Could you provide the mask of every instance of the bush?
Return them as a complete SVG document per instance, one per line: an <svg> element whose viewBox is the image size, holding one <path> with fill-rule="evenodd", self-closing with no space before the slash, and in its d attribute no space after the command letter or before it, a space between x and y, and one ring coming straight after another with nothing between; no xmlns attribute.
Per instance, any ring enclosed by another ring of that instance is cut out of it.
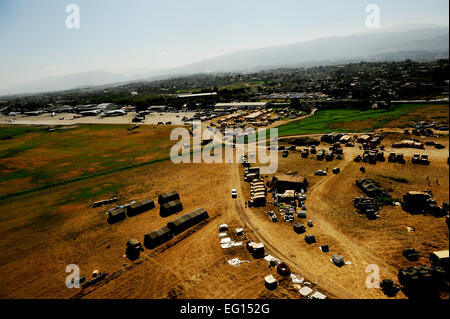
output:
<svg viewBox="0 0 450 319"><path fill-rule="evenodd" d="M375 199L378 205L381 206L392 206L394 205L394 201L392 197L390 195L386 194L385 195L377 196Z"/></svg>
<svg viewBox="0 0 450 319"><path fill-rule="evenodd" d="M410 182L407 179L399 177L387 176L383 176L383 177L399 183L403 183L407 184Z"/></svg>

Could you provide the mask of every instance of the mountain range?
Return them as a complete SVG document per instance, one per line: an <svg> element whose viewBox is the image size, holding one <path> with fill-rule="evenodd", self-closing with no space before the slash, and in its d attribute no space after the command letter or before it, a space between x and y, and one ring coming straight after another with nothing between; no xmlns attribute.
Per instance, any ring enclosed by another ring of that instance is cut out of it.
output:
<svg viewBox="0 0 450 319"><path fill-rule="evenodd" d="M160 78L164 77L202 73L235 72L252 72L264 69L284 67L301 67L361 61L392 61L408 59L419 60L431 60L439 57L448 59L449 51L449 27L433 26L425 26L421 28L416 26L412 28L401 28L401 31L375 32L369 32L346 36L338 36L328 37L286 45L238 51L177 68L154 72L147 77L141 79L131 78L124 75L98 71L85 72L58 77L49 77L21 84L0 92L0 94L5 94L54 91L109 84L119 84L125 82L144 80L151 80L156 77Z"/></svg>

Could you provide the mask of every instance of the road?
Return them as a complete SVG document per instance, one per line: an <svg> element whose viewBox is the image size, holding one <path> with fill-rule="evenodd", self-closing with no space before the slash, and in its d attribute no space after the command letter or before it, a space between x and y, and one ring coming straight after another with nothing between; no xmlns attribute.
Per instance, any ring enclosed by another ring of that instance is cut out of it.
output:
<svg viewBox="0 0 450 319"><path fill-rule="evenodd" d="M238 196L238 198L235 202L236 211L241 221L258 241L263 242L268 251L273 255L287 263L291 268L293 272L300 274L312 282L317 282L320 288L325 290L337 298L352 299L357 299L359 296L351 292L343 286L324 277L318 273L317 269L312 269L303 265L297 258L293 257L289 252L298 250L296 242L289 242L282 245L277 239L277 233L276 229L269 230L261 225L260 221L252 214L251 208L245 208L244 196ZM233 164L233 181L239 185L238 189L243 190L241 183L243 179L239 171L239 164Z"/></svg>

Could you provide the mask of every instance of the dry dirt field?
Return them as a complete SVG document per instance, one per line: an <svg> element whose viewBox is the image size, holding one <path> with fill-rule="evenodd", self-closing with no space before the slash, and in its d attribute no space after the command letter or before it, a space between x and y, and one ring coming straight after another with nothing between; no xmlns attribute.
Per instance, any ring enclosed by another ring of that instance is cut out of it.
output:
<svg viewBox="0 0 450 319"><path fill-rule="evenodd" d="M279 157L279 171L295 171L307 177L310 184L307 191L307 213L315 225L306 232L315 235L318 242L308 246L301 235L294 234L291 223L272 223L264 212L275 208L270 205L264 208L247 208L244 202L249 199L249 185L243 181L241 164L174 164L158 153L163 160L143 166L96 176L0 200L0 247L0 298L301 298L289 279L283 279L262 259L254 260L245 248L220 249L217 226L226 222L230 227L230 234L238 227L244 227L245 235L234 239L262 241L268 253L286 262L293 272L305 277L319 291L331 298L386 298L379 289L366 289L367 264L379 265L381 277L396 279L398 268L428 262L427 254L436 250L448 249L449 234L445 219L419 215L412 216L396 206L383 206L378 220L370 220L357 214L351 202L354 197L363 195L354 182L364 176L373 178L395 198L400 198L409 190L431 190L439 204L449 201L448 136L436 138L428 138L444 144L446 148L442 150L429 149L422 151L402 149L408 164L379 163L375 165L352 162L353 157L363 152L357 147L344 149L344 159L331 162L320 162L312 158L302 159L299 152L291 152L288 158ZM98 208L90 207L94 201L117 196L121 204L150 197L156 202L158 194L172 190L179 191L184 208L182 212L165 218L160 217L158 203L155 209L112 225L107 223L105 214L114 204ZM165 225L169 221L200 207L206 208L210 216L209 220L177 236L166 244L151 250L146 249L135 262L124 257L126 241L134 237L142 242L144 234ZM88 280L95 269L108 273L106 279L87 289L68 289L65 285L67 264L77 264ZM423 257L416 263L409 262L401 256L401 250L410 247L417 249ZM415 153L424 153L430 156L431 166L411 165L410 156ZM279 279L280 287L273 291L266 290L263 278L270 273ZM334 266L330 260L332 253L338 253L353 263L340 268ZM323 177L313 176L316 169L341 167L342 173ZM389 133L383 143L388 151L392 142L404 138L401 133ZM251 262L235 267L228 264L228 260L236 257ZM321 244L330 245L330 253L324 254L318 249ZM232 188L238 189L238 199L231 199ZM401 183L394 181L398 176L408 181ZM126 159L133 163L149 159ZM366 175L358 171L361 166L366 167ZM157 134L147 127L144 134ZM408 232L406 227L415 227L416 232ZM108 134L107 140L114 139L115 134ZM396 298L406 298L400 292ZM23 189L12 184L14 190ZM168 144L161 148L168 151ZM428 186L427 175L432 182ZM27 163L24 155L22 163Z"/></svg>
<svg viewBox="0 0 450 319"><path fill-rule="evenodd" d="M363 194L355 184L357 179L370 178L375 180L395 198L401 199L403 194L411 190L433 190L434 198L441 204L449 201L449 181L447 159L448 153L448 138L431 138L445 145L447 149L438 151L432 150L419 151L402 149L407 159L407 164L378 163L375 165L353 162L354 155L363 153L358 147L350 148L344 147L344 159L330 162L318 161L310 155L308 159L302 159L299 152L291 152L288 158L280 158L279 172L296 171L307 178L310 184L307 193L307 216L315 225L305 233L315 235L318 243L311 245L304 243L303 236L295 234L290 223L272 223L264 212L272 209L276 211L275 207L269 207L247 210L249 222L263 239L278 252L276 256L292 265L311 280L317 282L320 287L341 298L385 298L380 290L366 288L366 267L371 264L379 265L381 279L388 278L396 280L399 268L421 264L429 264L428 255L434 251L448 249L448 229L444 218L420 215L410 215L397 206L383 206L378 220L369 220L364 216L358 214L352 204L352 199ZM409 160L412 153L429 153L432 162L430 166L412 165ZM422 257L417 263L408 262L402 255L402 249L414 248L420 252ZM353 264L338 268L329 261L334 252L340 254ZM317 169L328 169L330 173L327 177L313 176ZM330 245L330 253L324 254L319 250L319 246L324 244ZM337 175L330 174L334 167L341 167L341 173ZM406 179L408 183L399 183L393 180L399 177ZM408 232L406 227L414 227L416 232ZM366 169L366 173L362 174L359 169L363 165ZM404 294L398 293L397 298L405 298ZM428 187L427 175L432 182ZM244 191L248 194L248 186L244 186ZM389 145L390 136L385 143Z"/></svg>
<svg viewBox="0 0 450 319"><path fill-rule="evenodd" d="M231 231L243 225L235 213L235 204L230 195L230 190L240 182L233 178L231 165L221 164L172 164L169 160L149 166L86 180L40 192L36 192L5 200L1 203L2 211L11 213L2 215L0 226L2 236L0 243L2 248L0 270L0 298L239 298L295 298L299 295L287 281L280 283L280 288L272 293L264 288L264 276L273 272L264 260L254 260L244 248L233 248L227 251L221 250L218 237L218 224L229 223ZM201 227L181 234L165 245L153 250L146 250L137 261L132 262L123 256L127 239L136 238L142 241L144 234L165 225L168 221L200 207L205 208L211 217L210 221ZM179 191L184 208L182 212L165 218L159 217L159 206L148 212L112 225L107 223L105 213L113 204L99 208L91 208L92 201L117 195L122 203L152 197L155 201L158 194L171 190ZM69 264L77 264L88 279L95 268L112 276L97 285L81 292L65 288L65 267ZM85 188L93 189L105 187L119 182L123 186L115 193L104 193L101 197L84 200L76 197L77 191ZM227 261L236 257L251 262L237 267L230 266ZM250 234L241 239L252 238Z"/></svg>

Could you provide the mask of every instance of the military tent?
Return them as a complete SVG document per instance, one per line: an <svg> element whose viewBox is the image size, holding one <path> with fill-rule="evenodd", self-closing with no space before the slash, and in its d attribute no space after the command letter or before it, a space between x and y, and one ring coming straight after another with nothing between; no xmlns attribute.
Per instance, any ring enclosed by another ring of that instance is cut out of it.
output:
<svg viewBox="0 0 450 319"><path fill-rule="evenodd" d="M299 175L295 172L291 173L276 173L273 177L270 185L272 189L275 189L279 193L283 193L287 190L294 190L298 192L302 189L307 189L308 183L305 177Z"/></svg>
<svg viewBox="0 0 450 319"><path fill-rule="evenodd" d="M108 213L108 223L115 223L122 220L126 218L126 208L122 207L118 207L118 208L111 210Z"/></svg>
<svg viewBox="0 0 450 319"><path fill-rule="evenodd" d="M183 208L182 204L180 200L174 200L169 202L168 202L161 205L160 208L160 215L163 217L169 216L173 214L177 213L183 210Z"/></svg>
<svg viewBox="0 0 450 319"><path fill-rule="evenodd" d="M379 188L378 183L371 179L361 179L363 180L358 180L356 181L356 185L367 195L371 197L380 196L380 195L384 195L386 194L384 190L380 187Z"/></svg>
<svg viewBox="0 0 450 319"><path fill-rule="evenodd" d="M180 197L178 193L174 191L170 192L169 192L161 194L158 197L158 202L160 205L172 201L176 200L180 200Z"/></svg>
<svg viewBox="0 0 450 319"><path fill-rule="evenodd" d="M154 248L168 241L173 238L173 234L172 233L168 227L163 227L144 235L144 243L145 247L150 248Z"/></svg>
<svg viewBox="0 0 450 319"><path fill-rule="evenodd" d="M368 142L373 138L369 135L364 135L360 136L357 140L358 143L366 143Z"/></svg>
<svg viewBox="0 0 450 319"><path fill-rule="evenodd" d="M202 208L199 208L168 223L167 226L174 234L178 234L191 227L209 218L209 216L206 210Z"/></svg>
<svg viewBox="0 0 450 319"><path fill-rule="evenodd" d="M142 201L141 201L128 206L127 210L127 214L129 217L137 215L145 212L154 208L155 208L155 204L153 200L151 199L147 199Z"/></svg>

